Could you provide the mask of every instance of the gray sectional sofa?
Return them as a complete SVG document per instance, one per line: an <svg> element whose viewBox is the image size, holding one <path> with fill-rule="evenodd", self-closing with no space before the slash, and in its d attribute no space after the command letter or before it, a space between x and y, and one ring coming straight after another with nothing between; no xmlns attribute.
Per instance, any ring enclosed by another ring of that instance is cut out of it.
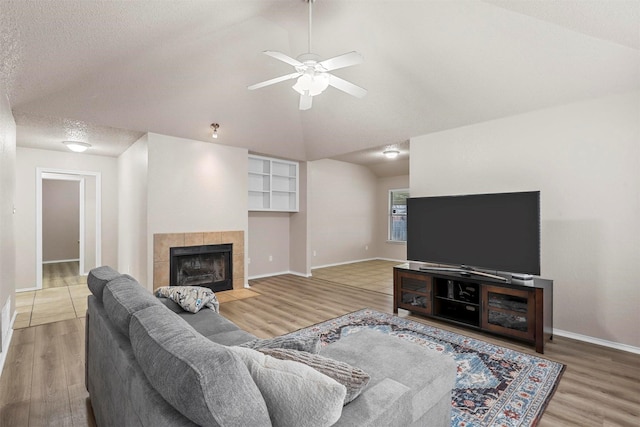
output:
<svg viewBox="0 0 640 427"><path fill-rule="evenodd" d="M356 399L344 406L326 406L325 398L336 399L331 390L345 387L306 366L300 367L314 372L298 385L311 390L288 389L286 380L282 386L280 376L270 384L281 388L268 397L265 391L265 371L257 364L248 363L245 357L255 351L237 347L256 338L208 307L192 315L170 300L157 298L130 276L121 274L108 266L93 269L87 280L92 294L88 298L86 330L86 384L98 426L241 426L245 427L278 426L450 426L451 392L455 380L456 364L448 357L409 342L374 331L353 333L321 349L320 355L361 369L370 375L369 383ZM296 405L293 414L283 414L279 403ZM255 356L264 362L268 356Z"/></svg>

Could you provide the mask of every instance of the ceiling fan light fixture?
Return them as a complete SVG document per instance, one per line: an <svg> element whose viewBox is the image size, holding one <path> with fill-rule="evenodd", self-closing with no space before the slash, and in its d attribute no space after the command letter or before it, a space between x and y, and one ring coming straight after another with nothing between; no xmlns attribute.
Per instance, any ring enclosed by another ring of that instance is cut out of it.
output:
<svg viewBox="0 0 640 427"><path fill-rule="evenodd" d="M391 148L390 148L383 151L383 155L387 158L389 159L393 159L397 158L400 153L399 150Z"/></svg>
<svg viewBox="0 0 640 427"><path fill-rule="evenodd" d="M85 151L89 148L91 147L91 145L87 143L75 141L63 141L63 144L70 150L74 152L81 153Z"/></svg>
<svg viewBox="0 0 640 427"><path fill-rule="evenodd" d="M325 73L312 74L314 75L305 73L297 79L296 84L292 88L302 95L315 96L321 94L325 90L326 90L329 84L329 80Z"/></svg>

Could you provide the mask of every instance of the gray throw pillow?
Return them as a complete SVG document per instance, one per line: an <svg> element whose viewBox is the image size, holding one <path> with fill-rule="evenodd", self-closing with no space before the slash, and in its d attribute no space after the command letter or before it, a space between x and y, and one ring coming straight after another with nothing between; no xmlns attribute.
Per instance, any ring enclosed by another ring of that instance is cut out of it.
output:
<svg viewBox="0 0 640 427"><path fill-rule="evenodd" d="M208 340L192 328L186 321L172 313L162 306L157 306L138 311L132 317L130 327L130 338L135 357L150 383L166 401L186 417L200 426L270 426L271 422L265 401L242 360L226 347Z"/></svg>
<svg viewBox="0 0 640 427"><path fill-rule="evenodd" d="M227 348L237 354L244 361L267 405L273 427L327 427L335 424L342 414L343 403L346 392L345 387L327 376L303 364L285 360L280 360L251 349L236 346Z"/></svg>
<svg viewBox="0 0 640 427"><path fill-rule="evenodd" d="M273 348L290 349L302 351L314 354L317 354L320 350L321 345L320 336L314 336L297 338L293 337L277 337L265 339L257 339L241 344L240 346L256 350Z"/></svg>
<svg viewBox="0 0 640 427"><path fill-rule="evenodd" d="M349 403L359 396L367 385L370 379L370 375L360 369L343 362L316 354L287 349L275 349L259 348L260 352L278 359L298 362L306 365L333 379L346 387L347 392L344 401L344 405Z"/></svg>
<svg viewBox="0 0 640 427"><path fill-rule="evenodd" d="M87 284L89 289L92 293L101 303L103 298L103 290L107 283L112 280L120 276L122 274L108 266L102 266L91 269L87 278Z"/></svg>

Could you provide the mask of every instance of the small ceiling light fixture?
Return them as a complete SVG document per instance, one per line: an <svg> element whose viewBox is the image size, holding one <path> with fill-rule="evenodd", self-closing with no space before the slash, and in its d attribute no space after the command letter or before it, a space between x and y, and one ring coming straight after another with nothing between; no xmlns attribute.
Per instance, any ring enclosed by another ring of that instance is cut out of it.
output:
<svg viewBox="0 0 640 427"><path fill-rule="evenodd" d="M219 124L215 123L214 123L210 125L210 127L212 130L212 138L217 139L218 137L218 133L217 131L220 126Z"/></svg>
<svg viewBox="0 0 640 427"><path fill-rule="evenodd" d="M400 153L400 151L399 150L395 148L389 147L383 151L383 154L386 158L391 159L395 159Z"/></svg>
<svg viewBox="0 0 640 427"><path fill-rule="evenodd" d="M85 151L89 148L91 147L91 145L87 143L75 141L63 141L63 144L70 150L74 152L81 153Z"/></svg>

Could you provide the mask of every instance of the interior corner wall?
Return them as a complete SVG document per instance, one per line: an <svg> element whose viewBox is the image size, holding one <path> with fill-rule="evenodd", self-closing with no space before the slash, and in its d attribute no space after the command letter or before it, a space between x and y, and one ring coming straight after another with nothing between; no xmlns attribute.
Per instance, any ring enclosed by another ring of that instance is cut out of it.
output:
<svg viewBox="0 0 640 427"><path fill-rule="evenodd" d="M102 235L101 256L101 264L116 266L118 257L117 253L118 245L117 238L118 216L117 159L112 157L100 156L85 154L18 147L16 151L16 203L15 232L20 238L16 240L16 289L30 289L36 287L36 168L46 168L88 172L97 172L101 174L102 191L101 216Z"/></svg>
<svg viewBox="0 0 640 427"><path fill-rule="evenodd" d="M640 349L640 335L634 325L640 324L640 287L638 281L640 270L640 141L640 91L565 105L423 136L411 139L410 191L412 196L446 195L534 190L541 190L541 258L542 276L554 280L554 329Z"/></svg>
<svg viewBox="0 0 640 427"><path fill-rule="evenodd" d="M290 219L291 213L283 212L249 212L248 221L248 254L250 261L248 265L249 278L261 277L289 272L290 266Z"/></svg>
<svg viewBox="0 0 640 427"><path fill-rule="evenodd" d="M374 241L376 197L377 179L370 169L364 166L328 159L307 162L308 184L308 234L312 268L374 258Z"/></svg>
<svg viewBox="0 0 640 427"><path fill-rule="evenodd" d="M375 255L379 258L402 261L406 261L406 243L392 242L388 241L389 233L389 190L405 189L409 188L409 175L401 175L403 176L383 177L378 178L375 215L376 219L375 246Z"/></svg>
<svg viewBox="0 0 640 427"><path fill-rule="evenodd" d="M248 271L247 267L248 203L248 150L240 148L150 133L148 139L147 208L147 287L152 290L153 264L153 234L158 233L174 233L220 231L243 231L245 238L245 261L244 272Z"/></svg>
<svg viewBox="0 0 640 427"><path fill-rule="evenodd" d="M148 161L148 135L144 135L118 157L118 271L129 274L137 279L141 283L148 284L147 271L147 198Z"/></svg>
<svg viewBox="0 0 640 427"><path fill-rule="evenodd" d="M16 216L14 212L16 187L16 126L8 99L5 94L2 84L0 82L0 373L8 350L11 331L11 323L15 309L15 239L14 225Z"/></svg>
<svg viewBox="0 0 640 427"><path fill-rule="evenodd" d="M290 240L289 253L289 271L303 276L309 276L311 273L308 243L308 208L307 210L308 197L307 193L308 187L307 183L308 179L308 170L306 162L299 162L299 211L290 215L290 224L289 236Z"/></svg>

